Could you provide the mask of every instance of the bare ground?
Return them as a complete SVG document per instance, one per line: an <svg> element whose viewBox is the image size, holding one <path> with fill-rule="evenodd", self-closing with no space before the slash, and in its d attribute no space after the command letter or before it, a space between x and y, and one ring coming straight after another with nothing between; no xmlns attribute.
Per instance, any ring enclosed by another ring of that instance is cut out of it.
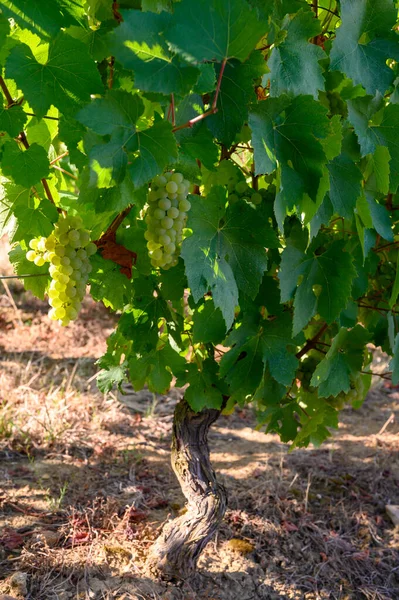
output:
<svg viewBox="0 0 399 600"><path fill-rule="evenodd" d="M399 534L385 512L386 504L399 504L399 391L375 385L361 410L344 410L340 429L323 448L289 452L276 436L254 431L250 408L219 419L210 436L214 466L229 493L229 510L217 538L209 544L201 560L197 576L178 586L150 580L143 565L147 550L165 521L184 511L184 500L169 464L172 412L181 391L174 389L168 397L155 397L150 392L101 395L95 387L96 359L103 351L115 318L87 299L79 320L65 330L46 319L46 305L25 294L18 282L9 287L16 307L5 292L0 298L0 593L28 600L110 599L135 600L369 599L399 600ZM0 260L0 272L7 273L8 265Z"/></svg>

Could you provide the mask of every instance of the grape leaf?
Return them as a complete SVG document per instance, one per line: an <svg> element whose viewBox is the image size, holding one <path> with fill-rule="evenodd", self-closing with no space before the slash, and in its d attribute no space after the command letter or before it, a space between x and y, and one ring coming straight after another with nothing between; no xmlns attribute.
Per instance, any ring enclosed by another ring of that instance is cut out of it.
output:
<svg viewBox="0 0 399 600"><path fill-rule="evenodd" d="M93 269L90 275L91 295L95 299L103 302L105 306L112 308L114 310L122 310L124 306L130 302L132 298L132 287L128 278L119 271L120 267L110 260L106 260L98 253L91 258L91 262Z"/></svg>
<svg viewBox="0 0 399 600"><path fill-rule="evenodd" d="M227 337L226 344L232 348L222 357L220 373L230 385L232 392L232 398L242 403L248 395L253 395L261 383L266 368L268 368L272 377L279 383L283 385L291 385L298 365L298 360L293 353L287 348L294 345L291 334L292 324L292 317L287 313L282 313L271 321L248 318Z"/></svg>
<svg viewBox="0 0 399 600"><path fill-rule="evenodd" d="M366 198L369 211L373 225L378 234L388 241L393 243L394 237L392 229L390 215L385 206L376 201L374 197L368 192L366 192Z"/></svg>
<svg viewBox="0 0 399 600"><path fill-rule="evenodd" d="M183 242L181 254L184 260L189 286L196 303L207 291L211 291L215 307L220 308L228 329L234 320L235 308L238 304L238 291L241 290L251 297L255 297L267 266L267 258L265 247L275 247L279 244L265 216L242 201L225 211L226 193L222 187L214 187L208 196L199 201L194 199L189 215L188 225L194 233ZM224 223L220 222L224 217Z"/></svg>
<svg viewBox="0 0 399 600"><path fill-rule="evenodd" d="M357 375L363 366L365 346L368 342L370 338L370 334L365 328L358 324L354 328L350 329L342 327L334 338L332 344L323 360L318 364L313 374L311 381L311 385L318 388L318 394L322 397L336 396L341 392L347 393L351 388L351 375Z"/></svg>
<svg viewBox="0 0 399 600"><path fill-rule="evenodd" d="M110 34L111 51L119 62L126 68L134 70L135 87L141 90L166 94L173 93L183 95L187 94L197 80L200 74L199 70L193 66L185 63L171 52L161 34L168 25L171 15L165 12L158 14L150 12L142 12L138 10L122 10L123 23Z"/></svg>
<svg viewBox="0 0 399 600"><path fill-rule="evenodd" d="M298 334L308 323L312 317L318 313L328 324L334 321L345 307L350 296L352 283L356 273L351 255L343 249L343 241L335 241L323 254L315 254L309 249L306 253L293 246L287 246L283 252L279 276L282 302L286 302L294 296L294 310L293 335ZM313 286L319 286L318 295L313 291ZM298 278L302 275L303 279L298 286Z"/></svg>
<svg viewBox="0 0 399 600"><path fill-rule="evenodd" d="M47 176L49 172L49 163L46 152L43 147L33 143L28 149L23 151L19 149L16 143L10 141L5 144L1 163L4 175L9 176L13 179L15 183L24 187L28 188L34 185Z"/></svg>
<svg viewBox="0 0 399 600"><path fill-rule="evenodd" d="M399 59L399 52L398 37L392 30L397 18L397 13L394 4L391 0L341 0L341 24L332 45L330 69L342 71L356 84L361 84L369 94L374 95L378 90L383 96L395 78L394 72L387 64L388 59Z"/></svg>
<svg viewBox="0 0 399 600"><path fill-rule="evenodd" d="M362 173L353 161L347 156L342 154L328 163L327 167L329 172L330 186L329 197L336 214L347 219L353 219L353 211L356 205L356 202L361 193L361 184L363 177Z"/></svg>
<svg viewBox="0 0 399 600"><path fill-rule="evenodd" d="M268 28L267 22L259 18L256 10L252 9L245 0L215 0L211 3L207 0L183 0L175 6L175 10L171 24L165 35L168 41L184 56L189 56L195 61L201 62L206 60L210 61L214 60L221 61L228 58L236 58L244 62Z"/></svg>
<svg viewBox="0 0 399 600"><path fill-rule="evenodd" d="M27 28L34 33L41 37L48 38L55 36L62 28L71 25L81 25L83 11L80 4L71 0L58 0L55 2L45 3L41 0L3 0L1 7L3 14L8 18L12 18L23 28Z"/></svg>
<svg viewBox="0 0 399 600"><path fill-rule="evenodd" d="M374 152L376 141L373 129L369 127L369 123L375 113L381 109L384 105L383 97L378 93L376 96L365 96L352 99L347 101L348 113L348 119L354 127L358 139L362 154L362 156Z"/></svg>
<svg viewBox="0 0 399 600"><path fill-rule="evenodd" d="M196 343L200 342L217 344L222 342L225 336L225 323L220 309L215 307L213 300L209 299L197 309L195 311L193 317L193 342Z"/></svg>
<svg viewBox="0 0 399 600"><path fill-rule="evenodd" d="M165 121L158 121L153 126L148 129L136 132L131 138L129 142L129 150L133 152L139 152L139 155L128 168L130 175L135 186L140 187L145 184L158 174L160 174L168 164L173 162L177 156L177 149L175 137L172 133L172 128L171 124Z"/></svg>
<svg viewBox="0 0 399 600"><path fill-rule="evenodd" d="M90 56L86 47L83 43L62 32L50 42L47 61L42 64L34 57L31 49L25 44L19 44L12 48L6 62L6 76L16 81L38 118L43 117L52 104L64 112L76 111L80 106L88 102L91 94L102 93L103 87L95 63Z"/></svg>
<svg viewBox="0 0 399 600"><path fill-rule="evenodd" d="M110 392L115 385L119 388L126 379L126 363L121 365L112 365L108 366L98 374L96 381L99 389L103 393ZM101 367L104 363L104 362L101 358L99 362Z"/></svg>
<svg viewBox="0 0 399 600"><path fill-rule="evenodd" d="M0 132L4 132L8 133L12 137L17 137L21 131L22 131L27 120L27 117L21 106L17 105L12 106L8 108L3 105L3 101L0 96Z"/></svg>
<svg viewBox="0 0 399 600"><path fill-rule="evenodd" d="M186 363L185 359L172 349L168 342L164 347L155 350L143 356L137 357L131 356L128 362L129 366L129 376L136 390L142 388L145 380L147 381L149 390L161 394L165 394L170 387L173 375L177 375L185 369ZM140 382L139 386L136 382Z"/></svg>
<svg viewBox="0 0 399 600"><path fill-rule="evenodd" d="M76 119L98 134L103 135L112 134L116 129L120 129L128 135L135 130L134 126L139 118L144 112L144 105L142 99L136 94L132 94L122 90L108 90L104 98L98 98L94 100L77 113Z"/></svg>
<svg viewBox="0 0 399 600"><path fill-rule="evenodd" d="M220 383L217 376L218 366L216 362L210 359L203 360L201 371L193 364L187 364L187 374L176 382L180 386L189 383L189 387L185 390L185 399L195 412L199 412L205 408L209 408L220 409L223 403L223 396L218 386Z"/></svg>
<svg viewBox="0 0 399 600"><path fill-rule="evenodd" d="M296 95L311 95L317 100L319 91L324 89L324 81L319 61L325 58L325 52L318 46L307 41L320 33L320 23L311 11L301 11L295 14L286 16L281 27L287 31L280 44L276 44L267 63L271 73L264 77L264 85L270 79L270 96L278 96L284 93Z"/></svg>
<svg viewBox="0 0 399 600"><path fill-rule="evenodd" d="M262 55L260 52L253 52L249 58L242 64L236 60L231 60L225 67L221 83L217 104L218 112L208 117L207 121L207 125L215 137L225 145L230 146L248 118L248 104L256 101L256 97L254 89L254 80L262 76L266 68L266 64ZM219 75L220 67L216 74Z"/></svg>
<svg viewBox="0 0 399 600"><path fill-rule="evenodd" d="M338 414L336 410L325 401L322 400L314 394L308 393L301 395L301 399L300 406L307 411L305 416L303 410L299 412L301 420L301 428L298 434L296 435L290 448L291 452L294 448L307 446L311 441L314 445L318 446L332 434L326 427L338 428Z"/></svg>
<svg viewBox="0 0 399 600"><path fill-rule="evenodd" d="M179 141L180 151L190 156L191 158L200 160L203 165L208 169L213 170L214 166L218 159L218 148L215 144L211 133L204 123L200 123L191 129L185 129L180 132Z"/></svg>
<svg viewBox="0 0 399 600"><path fill-rule="evenodd" d="M127 154L120 142L113 142L112 137L110 142L102 144L98 144L92 147L89 153L90 174L89 187L109 188L117 185L121 183L125 177L128 159Z"/></svg>
<svg viewBox="0 0 399 600"><path fill-rule="evenodd" d="M255 167L256 174L270 173L275 170L278 161L291 167L300 177L304 191L308 193L311 198L315 199L323 172L323 167L327 160L323 147L319 140L327 137L330 131L330 126L326 109L309 96L299 96L291 102L284 95L277 99L270 99L251 108L249 122L252 132L252 141L254 149ZM285 115L280 114L284 111Z"/></svg>

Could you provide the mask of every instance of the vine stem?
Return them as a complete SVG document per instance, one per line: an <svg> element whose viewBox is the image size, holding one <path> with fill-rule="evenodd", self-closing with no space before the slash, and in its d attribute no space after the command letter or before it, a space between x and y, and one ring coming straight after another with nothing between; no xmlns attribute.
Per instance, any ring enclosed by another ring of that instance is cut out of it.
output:
<svg viewBox="0 0 399 600"><path fill-rule="evenodd" d="M6 98L7 102L7 108L9 108L15 104L15 103L2 76L0 74L0 86ZM47 181L44 177L41 181L47 197L50 202L55 205L54 199L53 197ZM24 131L22 131L19 135L17 139L21 142L27 150L30 146ZM63 211L58 207L56 207L58 212L60 213Z"/></svg>
<svg viewBox="0 0 399 600"><path fill-rule="evenodd" d="M6 98L8 106L6 107L9 108L15 104L15 103L10 93L4 80L2 76L0 76L0 86Z"/></svg>
<svg viewBox="0 0 399 600"><path fill-rule="evenodd" d="M328 325L325 323L313 337L307 341L305 345L296 355L298 359L302 358L309 350L314 349L318 340L328 328Z"/></svg>
<svg viewBox="0 0 399 600"><path fill-rule="evenodd" d="M211 108L203 113L192 119L183 124L173 128L171 132L175 132L187 128L191 128L197 123L209 116L213 115L218 111L217 104L218 97L220 92L221 84L222 79L227 61L227 57L222 61L216 88L214 97L212 103Z"/></svg>

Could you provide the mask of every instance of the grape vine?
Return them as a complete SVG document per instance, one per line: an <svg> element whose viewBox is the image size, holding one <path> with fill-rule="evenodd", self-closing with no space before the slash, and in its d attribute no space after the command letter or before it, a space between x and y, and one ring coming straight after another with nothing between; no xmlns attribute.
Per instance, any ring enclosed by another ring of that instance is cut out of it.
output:
<svg viewBox="0 0 399 600"><path fill-rule="evenodd" d="M233 411L235 406L252 403L261 428L275 432L293 447L322 442L338 424L339 413L345 402L360 406L372 382L372 347L378 347L391 356L389 369L380 375L399 384L399 150L398 42L397 11L394 0L379 0L377 12L370 0L333 0L325 7L309 0L288 0L284 3L237 0L215 3L204 0L135 3L88 0L86 4L54 1L50 12L44 11L40 0L25 2L6 0L0 7L0 232L8 235L12 245L10 260L27 289L50 304L49 317L65 325L77 318L85 291L120 316L100 364L99 386L105 392L129 379L134 386L165 394L173 381L185 388L185 400L193 411Z"/></svg>

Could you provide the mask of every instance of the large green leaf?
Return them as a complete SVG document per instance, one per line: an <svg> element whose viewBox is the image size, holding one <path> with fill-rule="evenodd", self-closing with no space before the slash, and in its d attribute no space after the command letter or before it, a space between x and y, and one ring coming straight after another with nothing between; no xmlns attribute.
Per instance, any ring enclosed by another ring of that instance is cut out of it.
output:
<svg viewBox="0 0 399 600"><path fill-rule="evenodd" d="M138 152L139 156L133 160L128 169L133 182L136 187L140 187L148 182L158 174L162 172L167 165L174 162L177 156L177 147L171 124L165 121L158 121L153 126L148 129L136 132L131 138L129 142L129 150L133 152Z"/></svg>
<svg viewBox="0 0 399 600"><path fill-rule="evenodd" d="M255 297L267 266L267 258L265 247L276 247L277 239L268 221L262 214L243 202L238 203L226 211L226 191L220 187L215 187L208 196L199 200L193 198L193 202L189 217L188 225L193 231L193 235L186 239L182 246L182 254L185 264L188 281L195 303L207 292L211 291L215 306L220 308L228 329L233 322L235 309L238 304L238 295L240 290L251 297Z"/></svg>
<svg viewBox="0 0 399 600"><path fill-rule="evenodd" d="M218 112L207 119L207 125L215 137L225 145L230 146L246 121L248 120L248 105L252 102L256 102L256 96L254 90L254 83L255 79L261 77L265 71L266 65L263 57L260 52L254 52L244 63L234 60L229 61L224 70L217 104ZM217 74L221 71L219 67Z"/></svg>
<svg viewBox="0 0 399 600"><path fill-rule="evenodd" d="M270 72L264 79L270 79L270 96L278 96L284 93L291 93L295 95L304 95L311 94L317 101L319 91L324 89L324 81L319 61L325 57L324 51L318 46L307 41L320 33L320 24L311 11L300 11L293 15L287 15L282 24L282 29L287 31L283 41L275 46L268 61Z"/></svg>
<svg viewBox="0 0 399 600"><path fill-rule="evenodd" d="M35 143L30 146L27 150L22 151L14 141L5 143L1 165L4 175L13 179L15 183L24 187L28 188L38 183L41 179L46 177L49 172L49 163L45 149L41 146Z"/></svg>
<svg viewBox="0 0 399 600"><path fill-rule="evenodd" d="M122 10L123 22L111 35L111 50L115 57L125 68L133 70L134 74L135 86L141 90L166 94L172 93L184 95L188 93L199 77L200 71L196 68L186 63L170 51L162 35L170 20L170 14L164 12L157 14L150 12L142 12L138 10Z"/></svg>
<svg viewBox="0 0 399 600"><path fill-rule="evenodd" d="M361 172L354 162L348 157L342 154L331 161L327 167L329 172L330 186L329 196L336 214L347 219L352 219L357 200L361 192L361 183L363 176Z"/></svg>
<svg viewBox="0 0 399 600"><path fill-rule="evenodd" d="M324 252L318 255L309 249L306 253L293 246L287 246L283 253L279 275L281 291L281 299L283 303L294 297L294 312L293 331L294 335L300 332L317 313L328 323L334 321L345 307L350 296L352 284L356 272L352 262L352 256L344 250L342 241L336 241Z"/></svg>
<svg viewBox="0 0 399 600"><path fill-rule="evenodd" d="M259 17L257 11L251 8L245 0L214 0L210 2L206 0L183 0L175 5L175 10L170 28L165 35L169 42L184 56L188 56L198 62L215 60L220 61L229 58L236 58L244 62L268 28L267 22Z"/></svg>
<svg viewBox="0 0 399 600"><path fill-rule="evenodd" d="M291 347L295 347L291 337L292 319L288 313L282 313L270 321L264 320L259 321L249 318L230 334L226 341L226 345L231 346L231 350L224 355L221 361L221 375L225 377L231 388L233 397L241 402L248 396L253 395L261 383L265 369L268 368L272 377L279 383L286 386L292 383L298 363Z"/></svg>
<svg viewBox="0 0 399 600"><path fill-rule="evenodd" d="M128 135L136 130L134 127L137 121L144 111L144 105L142 99L136 94L132 94L122 90L111 90L106 93L105 98L98 98L94 100L77 113L76 118L82 123L99 135L103 135L112 134L116 129L120 129Z"/></svg>
<svg viewBox="0 0 399 600"><path fill-rule="evenodd" d="M82 3L71 0L59 0L51 2L43 2L43 0L3 0L1 4L1 8L4 15L8 18L14 19L22 28L26 28L41 37L48 38L55 36L62 28L71 25L82 25L84 11Z"/></svg>
<svg viewBox="0 0 399 600"><path fill-rule="evenodd" d="M249 123L252 130L252 141L254 149L255 167L256 174L271 173L277 166L277 161L293 169L298 175L304 191L308 193L311 198L315 199L323 172L323 167L327 161L325 152L320 140L327 137L330 131L330 122L328 118L326 109L309 96L299 96L291 102L287 97L283 96L277 99L272 99L262 102L251 109ZM294 188L299 184L295 178Z"/></svg>
<svg viewBox="0 0 399 600"><path fill-rule="evenodd" d="M336 396L341 392L347 393L351 388L351 375L357 375L362 368L364 360L365 347L370 338L369 332L360 325L356 325L353 329L341 328L335 337L325 357L318 365L313 374L311 381L311 385L318 388L318 394L322 397Z"/></svg>
<svg viewBox="0 0 399 600"><path fill-rule="evenodd" d="M27 117L21 106L17 105L14 105L8 108L3 105L3 101L0 96L0 132L4 132L8 133L12 137L17 137L22 130L27 120Z"/></svg>
<svg viewBox="0 0 399 600"><path fill-rule="evenodd" d="M368 93L374 95L378 90L383 96L395 78L394 72L387 64L388 59L399 59L399 51L398 36L391 31L397 20L397 11L392 0L341 0L341 18L342 22L332 46L330 69L343 71L355 84L361 84Z"/></svg>
<svg viewBox="0 0 399 600"><path fill-rule="evenodd" d="M103 88L97 68L86 47L83 43L61 32L49 43L48 58L42 63L37 60L27 44L19 44L12 48L6 63L6 74L8 78L14 79L39 118L44 116L52 104L64 112L76 111L79 107L88 102L91 94L101 93Z"/></svg>

